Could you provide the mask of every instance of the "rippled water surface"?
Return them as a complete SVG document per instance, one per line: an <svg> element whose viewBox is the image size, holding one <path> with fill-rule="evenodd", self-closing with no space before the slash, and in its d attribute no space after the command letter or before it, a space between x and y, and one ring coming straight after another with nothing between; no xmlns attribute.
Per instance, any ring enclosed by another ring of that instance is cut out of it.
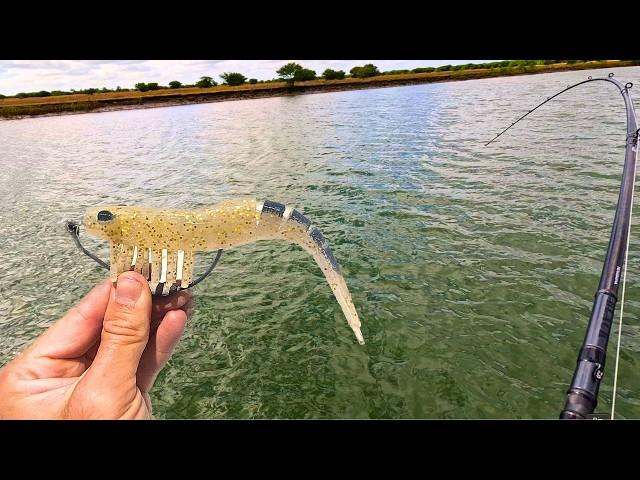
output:
<svg viewBox="0 0 640 480"><path fill-rule="evenodd" d="M609 71L597 70L79 115L0 121L0 282L0 364L4 364L58 318L105 274L75 248L61 221L79 217L87 207L104 203L195 208L238 196L256 196L295 205L322 229L341 265L363 324L366 346L359 347L317 265L301 248L282 242L261 242L226 252L213 275L196 288L197 308L183 339L152 391L155 415L161 418L557 418L584 334L608 239L621 175L625 136L624 105L613 87L596 83L576 88L543 107L487 148L483 143L543 99L588 75L603 76ZM640 417L640 231L633 226L630 247L617 409L622 417ZM611 408L616 327L613 331L599 411ZM616 78L640 84L640 67L615 69ZM107 258L106 244L86 238L87 245ZM212 256L207 254L198 260L201 270Z"/></svg>

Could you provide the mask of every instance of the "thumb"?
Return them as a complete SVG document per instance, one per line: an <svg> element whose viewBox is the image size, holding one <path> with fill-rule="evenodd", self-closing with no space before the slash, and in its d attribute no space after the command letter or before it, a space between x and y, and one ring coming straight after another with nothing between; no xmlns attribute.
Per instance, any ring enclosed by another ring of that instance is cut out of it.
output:
<svg viewBox="0 0 640 480"><path fill-rule="evenodd" d="M152 301L151 294L147 281L137 272L130 271L122 274L118 277L116 286L112 289L104 318L100 344L93 362L87 374L97 380L102 388L115 388L123 384L131 383L135 385L138 366L142 354L148 342Z"/></svg>

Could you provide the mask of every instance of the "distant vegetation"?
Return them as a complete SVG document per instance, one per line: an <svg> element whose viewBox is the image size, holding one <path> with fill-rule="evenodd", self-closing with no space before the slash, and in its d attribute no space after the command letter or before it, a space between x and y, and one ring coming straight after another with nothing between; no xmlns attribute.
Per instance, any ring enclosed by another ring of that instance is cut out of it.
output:
<svg viewBox="0 0 640 480"><path fill-rule="evenodd" d="M247 80L245 76L240 73L234 72L225 72L219 76L224 80L224 84L230 86L238 86L244 84Z"/></svg>
<svg viewBox="0 0 640 480"><path fill-rule="evenodd" d="M345 77L345 72L341 70L336 71L332 69L326 69L323 73L322 75L325 80L329 80L344 79Z"/></svg>
<svg viewBox="0 0 640 480"><path fill-rule="evenodd" d="M22 92L15 95L12 97L17 98L44 97L81 94L92 95L96 93L119 92L127 92L131 89L123 89L118 86L115 90L104 87L100 89L98 88L91 88L80 90L61 91L59 90L48 91L28 92L26 93ZM10 96L3 96L0 98L13 98Z"/></svg>
<svg viewBox="0 0 640 480"><path fill-rule="evenodd" d="M196 82L195 86L199 88L209 88L213 86L216 86L218 84L210 77L206 76L202 76L198 82Z"/></svg>
<svg viewBox="0 0 640 480"><path fill-rule="evenodd" d="M293 85L295 74L304 68L300 65L292 62L284 65L279 69L276 72L280 78Z"/></svg>
<svg viewBox="0 0 640 480"><path fill-rule="evenodd" d="M429 73L435 71L435 67L419 67L421 68L416 68L410 71L413 73ZM383 74L388 74L388 72L384 72Z"/></svg>
<svg viewBox="0 0 640 480"><path fill-rule="evenodd" d="M135 89L140 91L143 92L162 89L168 87L162 87L158 85L160 84L153 82L155 83L138 83L135 85Z"/></svg>
<svg viewBox="0 0 640 480"><path fill-rule="evenodd" d="M367 64L363 66L356 66L350 70L352 77L359 78L364 78L376 76L381 75L378 69L375 65L371 64Z"/></svg>
<svg viewBox="0 0 640 480"><path fill-rule="evenodd" d="M316 78L316 72L313 70L303 68L296 71L293 77L294 81L306 81L315 80Z"/></svg>
<svg viewBox="0 0 640 480"><path fill-rule="evenodd" d="M329 80L341 80L351 78L364 79L379 76L419 74L437 72L454 72L479 69L489 69L494 71L498 74L514 74L534 72L537 66L545 66L559 64L566 64L573 65L577 63L594 62L602 62L602 60L505 60L478 64L452 65L445 65L437 67L421 67L410 70L406 69L392 70L380 72L376 65L370 64L353 67L348 74L341 70L326 69L319 78L314 70L308 69L297 63L293 62L284 65L276 71L278 78L267 80L247 79L242 73L234 72L226 72L220 75L226 86L239 86L248 83L252 85L285 81L291 86L296 82L304 82L318 79ZM80 94L92 95L97 93L120 92L128 92L132 90L118 86L114 89L102 88L90 88L79 90L64 91L60 90L29 92L22 92L12 96L0 94L0 99L15 98L45 97ZM210 88L218 85L211 76L203 76L194 84L184 84L177 80L173 80L166 86L162 86L155 82L135 84L134 89L143 92L165 89L194 88ZM636 65L640 64L640 60L629 61Z"/></svg>

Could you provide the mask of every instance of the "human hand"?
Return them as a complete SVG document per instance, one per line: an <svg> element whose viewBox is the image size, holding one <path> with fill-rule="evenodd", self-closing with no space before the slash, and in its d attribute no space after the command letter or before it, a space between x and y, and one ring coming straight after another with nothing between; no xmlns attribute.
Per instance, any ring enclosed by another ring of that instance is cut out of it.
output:
<svg viewBox="0 0 640 480"><path fill-rule="evenodd" d="M189 290L153 300L146 279L136 272L126 272L120 275L116 286L108 279L99 284L23 352L0 370L0 418L47 419L152 419L152 409L149 392L158 374L169 359L183 332L191 307L191 294Z"/></svg>

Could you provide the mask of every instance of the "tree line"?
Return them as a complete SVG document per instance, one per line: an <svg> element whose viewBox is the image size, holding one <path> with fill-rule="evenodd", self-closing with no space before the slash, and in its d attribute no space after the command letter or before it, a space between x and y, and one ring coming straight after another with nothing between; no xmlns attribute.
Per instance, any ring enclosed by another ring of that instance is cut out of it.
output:
<svg viewBox="0 0 640 480"><path fill-rule="evenodd" d="M423 67L401 70L392 70L380 72L377 66L370 64L353 67L348 74L342 70L335 70L328 68L319 77L315 71L293 62L284 65L276 71L278 78L267 80L248 79L243 74L236 72L226 72L219 75L222 80L222 85L235 86L246 84L268 83L285 81L292 86L294 82L308 81L317 79L330 80L339 80L347 78L366 78L377 76L448 71L455 71L475 69L501 69L506 70L518 68L525 71L537 65L550 65L560 63L574 64L591 60L506 60L476 64L471 63L462 65L446 65L438 67ZM154 82L135 84L134 89L123 88L119 86L115 89L101 88L91 88L80 90L61 91L61 90L31 92L26 93L22 92L12 96L16 98L43 97L64 95L85 94L91 95L98 93L138 91L143 92L165 89L190 88L209 88L219 85L212 77L204 76L193 84L183 84L177 80L172 80L166 87ZM0 94L0 98L12 98Z"/></svg>

